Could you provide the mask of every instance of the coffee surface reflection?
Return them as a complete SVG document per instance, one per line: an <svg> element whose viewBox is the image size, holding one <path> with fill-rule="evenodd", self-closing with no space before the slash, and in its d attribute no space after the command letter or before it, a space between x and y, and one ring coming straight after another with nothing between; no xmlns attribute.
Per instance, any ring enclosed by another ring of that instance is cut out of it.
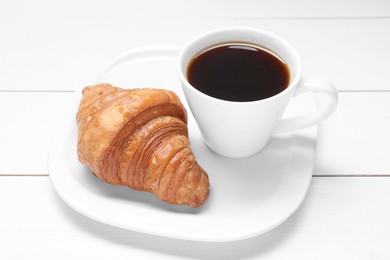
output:
<svg viewBox="0 0 390 260"><path fill-rule="evenodd" d="M232 42L212 46L194 56L187 67L187 78L190 84L195 88L205 94L216 98L229 101L244 102L260 100L271 97L285 90L289 84L290 74L287 64L275 54L268 50L254 44L237 42Z"/></svg>

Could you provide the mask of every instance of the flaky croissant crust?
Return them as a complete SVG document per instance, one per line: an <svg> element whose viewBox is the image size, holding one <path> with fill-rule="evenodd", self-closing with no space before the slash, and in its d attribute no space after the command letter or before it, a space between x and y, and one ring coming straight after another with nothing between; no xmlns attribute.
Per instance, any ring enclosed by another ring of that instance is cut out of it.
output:
<svg viewBox="0 0 390 260"><path fill-rule="evenodd" d="M198 165L192 152L188 141L187 114L178 97L172 91L155 89L123 89L114 87L109 84L100 84L84 88L82 97L76 118L78 126L78 156L80 161L91 169L97 177L103 181L117 185L125 185L133 189L147 191L155 194L163 201L176 204L186 204L197 208L205 202L209 194L209 181L207 173Z"/></svg>

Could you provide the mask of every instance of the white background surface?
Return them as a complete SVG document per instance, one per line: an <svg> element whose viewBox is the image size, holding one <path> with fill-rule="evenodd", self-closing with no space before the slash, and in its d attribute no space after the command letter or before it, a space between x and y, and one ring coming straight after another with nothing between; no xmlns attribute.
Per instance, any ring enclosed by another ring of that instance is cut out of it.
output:
<svg viewBox="0 0 390 260"><path fill-rule="evenodd" d="M305 1L263 1L186 1L172 0L166 1L148 0L141 1L0 1L0 249L0 259L130 259L286 259L390 259L390 86L388 75L390 70L390 1ZM124 51L134 47L152 44L171 44L180 45L204 31L228 25L244 25L269 30L291 42L301 55L305 75L326 77L338 86L340 99L339 106L334 116L320 126L317 146L316 163L311 187L303 204L293 216L279 227L262 236L238 242L210 244L162 238L119 229L95 222L75 212L63 203L53 190L46 166L47 148L60 114L67 109L66 105L72 91L91 83L96 75L111 58Z"/></svg>

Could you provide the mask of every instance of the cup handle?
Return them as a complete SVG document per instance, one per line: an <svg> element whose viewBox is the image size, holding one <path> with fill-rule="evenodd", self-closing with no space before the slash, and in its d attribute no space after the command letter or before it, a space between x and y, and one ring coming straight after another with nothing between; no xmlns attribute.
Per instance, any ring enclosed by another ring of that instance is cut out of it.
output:
<svg viewBox="0 0 390 260"><path fill-rule="evenodd" d="M299 85L298 85L293 96L297 96L303 93L308 92L314 92L316 96L324 94L327 98L326 103L322 105L314 112L310 113L306 115L285 119L281 119L274 133L281 133L300 129L315 125L319 123L329 117L335 110L337 106L338 100L338 95L337 90L333 83L322 79L308 77L310 78L302 78Z"/></svg>

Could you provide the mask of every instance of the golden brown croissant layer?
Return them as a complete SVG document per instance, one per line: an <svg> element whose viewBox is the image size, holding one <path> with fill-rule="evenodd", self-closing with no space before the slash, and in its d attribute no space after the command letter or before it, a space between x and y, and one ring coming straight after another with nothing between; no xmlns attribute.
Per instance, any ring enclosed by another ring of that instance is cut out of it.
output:
<svg viewBox="0 0 390 260"><path fill-rule="evenodd" d="M111 86L110 84L100 84L84 88L83 95L76 118L78 126L78 155L80 162L88 166L100 180L113 184L125 185L133 189L146 191L156 194L161 200L175 204L186 204L197 208L205 202L209 194L209 181L207 173L198 165L190 148L187 125L187 114L178 97L172 91L153 89L133 89L127 90Z"/></svg>

